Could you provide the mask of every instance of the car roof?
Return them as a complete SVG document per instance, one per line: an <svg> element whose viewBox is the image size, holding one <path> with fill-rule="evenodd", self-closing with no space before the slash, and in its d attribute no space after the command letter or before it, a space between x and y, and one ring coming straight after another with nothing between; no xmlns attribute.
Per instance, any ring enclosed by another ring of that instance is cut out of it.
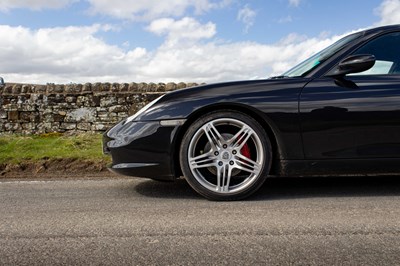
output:
<svg viewBox="0 0 400 266"><path fill-rule="evenodd" d="M367 29L360 32L364 32L364 35L376 34L376 33L389 31L396 30L400 30L400 24L396 24L394 25L389 25L383 26Z"/></svg>

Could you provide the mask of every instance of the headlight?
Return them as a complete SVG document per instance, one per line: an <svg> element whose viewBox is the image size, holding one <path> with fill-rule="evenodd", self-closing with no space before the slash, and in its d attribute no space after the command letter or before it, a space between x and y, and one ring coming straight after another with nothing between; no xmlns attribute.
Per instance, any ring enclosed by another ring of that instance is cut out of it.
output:
<svg viewBox="0 0 400 266"><path fill-rule="evenodd" d="M138 112L131 116L127 118L128 119L124 122L127 123L128 123L134 120L139 116L150 108L165 95L165 94L161 96L151 102L138 111Z"/></svg>

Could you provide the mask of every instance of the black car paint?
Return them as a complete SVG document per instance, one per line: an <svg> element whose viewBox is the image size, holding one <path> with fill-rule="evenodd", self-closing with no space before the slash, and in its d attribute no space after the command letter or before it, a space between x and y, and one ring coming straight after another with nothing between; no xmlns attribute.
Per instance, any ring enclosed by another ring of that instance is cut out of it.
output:
<svg viewBox="0 0 400 266"><path fill-rule="evenodd" d="M177 153L183 133L190 123L201 115L214 110L232 109L244 112L256 118L267 130L276 147L275 166L271 174L282 176L288 175L331 174L358 174L396 172L400 171L400 109L398 104L400 95L400 76L328 77L324 75L330 71L345 57L369 40L388 32L400 31L400 26L391 26L367 31L360 37L304 77L233 82L208 85L171 92L166 95L129 125L119 125L125 128L126 133L122 135L106 133L104 142L113 159L113 171L127 175L142 176L161 179L172 179L180 175ZM185 119L186 123L182 126L165 127L160 125L159 120ZM136 135L137 129L150 122L154 125L152 134ZM108 145L114 139L122 140L122 145L115 147ZM115 166L132 163L140 163L133 168Z"/></svg>

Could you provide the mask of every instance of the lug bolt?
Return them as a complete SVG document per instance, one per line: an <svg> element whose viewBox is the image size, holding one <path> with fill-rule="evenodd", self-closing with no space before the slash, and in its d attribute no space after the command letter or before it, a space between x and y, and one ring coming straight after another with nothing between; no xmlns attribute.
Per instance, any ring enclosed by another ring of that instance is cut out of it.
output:
<svg viewBox="0 0 400 266"><path fill-rule="evenodd" d="M219 154L219 152L217 151L213 154L216 156L220 155Z"/></svg>
<svg viewBox="0 0 400 266"><path fill-rule="evenodd" d="M224 143L223 148L226 149L227 147L226 143L225 145Z"/></svg>
<svg viewBox="0 0 400 266"><path fill-rule="evenodd" d="M234 150L231 152L235 155L238 153L236 152L238 151Z"/></svg>
<svg viewBox="0 0 400 266"><path fill-rule="evenodd" d="M224 165L223 164L223 162L221 161L217 164L220 166Z"/></svg>
<svg viewBox="0 0 400 266"><path fill-rule="evenodd" d="M234 162L232 161L229 162L230 165L234 165Z"/></svg>

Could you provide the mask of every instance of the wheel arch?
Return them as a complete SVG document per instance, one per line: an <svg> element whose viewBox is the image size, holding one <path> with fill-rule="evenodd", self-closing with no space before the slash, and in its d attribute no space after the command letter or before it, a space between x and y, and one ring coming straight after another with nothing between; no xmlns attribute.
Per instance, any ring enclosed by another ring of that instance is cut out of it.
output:
<svg viewBox="0 0 400 266"><path fill-rule="evenodd" d="M223 104L217 104L206 106L197 110L188 116L186 122L180 129L177 133L174 143L174 149L172 153L172 162L175 175L177 177L181 176L182 172L179 161L179 152L182 141L185 134L189 127L199 118L205 114L210 112L221 111L235 111L243 113L255 119L259 123L260 123L270 140L272 148L272 161L270 173L274 175L278 173L280 168L280 160L282 153L282 145L277 133L278 131L271 120L266 116L262 113L256 109L252 107L244 105L232 103L225 103Z"/></svg>

